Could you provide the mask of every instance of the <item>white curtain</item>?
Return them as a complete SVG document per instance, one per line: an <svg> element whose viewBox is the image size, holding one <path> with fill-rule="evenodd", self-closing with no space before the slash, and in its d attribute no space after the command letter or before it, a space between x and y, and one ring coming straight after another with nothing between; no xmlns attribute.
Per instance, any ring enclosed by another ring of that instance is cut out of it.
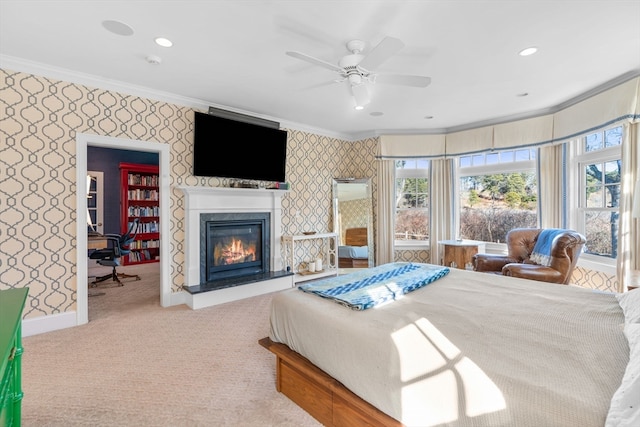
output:
<svg viewBox="0 0 640 427"><path fill-rule="evenodd" d="M454 159L431 160L430 167L431 184L430 205L430 264L440 264L438 241L445 240L449 240L454 238L454 207L453 203L454 185Z"/></svg>
<svg viewBox="0 0 640 427"><path fill-rule="evenodd" d="M549 145L539 148L538 166L539 189L538 196L539 200L538 204L540 228L561 228L565 227L565 215L564 196L564 167L563 162L564 144L562 145Z"/></svg>
<svg viewBox="0 0 640 427"><path fill-rule="evenodd" d="M376 249L376 265L380 265L394 261L394 227L395 205L395 160L379 160L377 163L378 167L377 200L377 206L378 210L377 215L375 251Z"/></svg>
<svg viewBox="0 0 640 427"><path fill-rule="evenodd" d="M617 267L618 291L623 292L627 290L632 270L640 270L640 219L634 216L639 216L637 212L633 212L634 193L640 193L635 188L640 180L640 123L625 123L623 126L625 130L622 145L622 178L621 189Z"/></svg>

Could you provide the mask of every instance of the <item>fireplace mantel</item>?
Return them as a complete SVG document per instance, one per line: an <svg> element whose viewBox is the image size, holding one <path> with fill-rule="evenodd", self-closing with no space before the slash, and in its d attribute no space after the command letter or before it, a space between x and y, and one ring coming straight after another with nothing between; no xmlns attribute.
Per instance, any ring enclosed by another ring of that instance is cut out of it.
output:
<svg viewBox="0 0 640 427"><path fill-rule="evenodd" d="M210 213L269 212L271 221L270 252L270 271L281 271L283 267L281 251L281 221L282 217L281 198L289 192L287 190L190 186L177 186L175 188L185 193L185 286L193 286L201 284L200 269L200 214ZM212 291L205 294L190 295L194 300L186 302L193 308L198 308L217 304L287 288L293 286L293 282L289 276L285 278Z"/></svg>

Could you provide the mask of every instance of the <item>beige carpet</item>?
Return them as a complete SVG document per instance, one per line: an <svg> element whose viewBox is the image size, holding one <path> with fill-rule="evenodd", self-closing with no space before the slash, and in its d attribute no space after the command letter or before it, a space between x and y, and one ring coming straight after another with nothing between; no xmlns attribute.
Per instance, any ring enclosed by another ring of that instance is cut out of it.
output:
<svg viewBox="0 0 640 427"><path fill-rule="evenodd" d="M141 275L142 281L127 280L124 287L115 287L110 283L89 290L89 324L81 326L24 338L22 426L65 426L320 426L315 420L286 397L275 390L275 356L256 342L268 334L268 320L271 295L265 295L194 311L185 306L160 308L158 264L121 268L125 272L135 272Z"/></svg>

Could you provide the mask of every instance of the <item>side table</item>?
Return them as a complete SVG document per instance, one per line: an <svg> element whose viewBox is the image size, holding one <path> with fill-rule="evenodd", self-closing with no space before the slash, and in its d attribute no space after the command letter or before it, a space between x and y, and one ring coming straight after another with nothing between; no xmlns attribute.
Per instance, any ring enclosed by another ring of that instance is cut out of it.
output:
<svg viewBox="0 0 640 427"><path fill-rule="evenodd" d="M466 240L444 240L437 243L442 246L440 261L442 265L462 269L473 269L471 266L473 255L485 252L485 242L472 240Z"/></svg>

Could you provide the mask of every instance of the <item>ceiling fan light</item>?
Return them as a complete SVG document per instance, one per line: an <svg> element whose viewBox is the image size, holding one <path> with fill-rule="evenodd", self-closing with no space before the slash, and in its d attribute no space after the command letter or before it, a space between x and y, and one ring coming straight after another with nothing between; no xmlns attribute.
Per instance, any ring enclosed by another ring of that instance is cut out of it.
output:
<svg viewBox="0 0 640 427"><path fill-rule="evenodd" d="M356 85L351 87L355 101L356 109L363 109L370 102L369 95L367 88L364 84Z"/></svg>

